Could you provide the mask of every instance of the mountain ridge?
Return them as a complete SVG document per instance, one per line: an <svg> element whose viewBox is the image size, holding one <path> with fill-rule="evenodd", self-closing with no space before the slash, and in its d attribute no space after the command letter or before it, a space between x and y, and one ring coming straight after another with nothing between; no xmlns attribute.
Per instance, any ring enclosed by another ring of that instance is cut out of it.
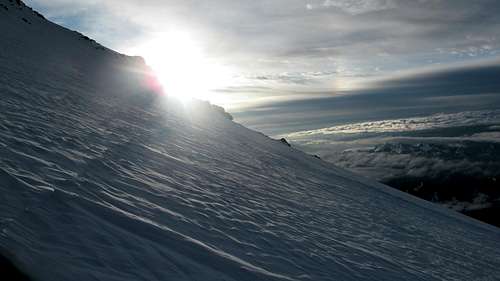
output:
<svg viewBox="0 0 500 281"><path fill-rule="evenodd" d="M493 279L500 275L499 231L495 228L399 192L336 167L233 122L218 110L205 104L185 105L159 92L150 81L152 74L140 61L98 49L74 32L44 21L34 13L25 16L31 25L19 19L19 14L0 14L0 94L0 199L0 252L16 261L17 266L35 280L346 280L430 280ZM24 16L25 11L0 9L0 13L16 12ZM5 6L14 2L0 0Z"/></svg>

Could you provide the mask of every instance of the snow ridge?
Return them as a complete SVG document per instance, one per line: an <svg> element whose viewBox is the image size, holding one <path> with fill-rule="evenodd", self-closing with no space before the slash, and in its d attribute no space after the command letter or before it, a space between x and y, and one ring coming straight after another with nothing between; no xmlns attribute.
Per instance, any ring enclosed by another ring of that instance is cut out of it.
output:
<svg viewBox="0 0 500 281"><path fill-rule="evenodd" d="M106 49L100 49L76 33L50 23L23 6L23 9L0 9L0 176L0 252L16 261L18 267L36 280L472 280L496 280L500 274L500 233L497 229L359 177L234 123L219 109L202 104L185 106L161 94L151 83L152 74L140 59L127 57ZM0 0L0 4L11 7L15 2ZM23 16L32 24L21 21Z"/></svg>

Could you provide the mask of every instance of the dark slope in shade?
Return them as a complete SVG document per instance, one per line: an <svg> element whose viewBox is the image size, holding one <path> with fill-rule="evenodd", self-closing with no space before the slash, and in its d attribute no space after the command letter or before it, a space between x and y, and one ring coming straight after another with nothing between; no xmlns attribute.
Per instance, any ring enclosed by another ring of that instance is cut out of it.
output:
<svg viewBox="0 0 500 281"><path fill-rule="evenodd" d="M4 255L0 254L0 275L2 280L9 281L31 281L31 279L24 273L15 266L12 262L12 261L5 257Z"/></svg>

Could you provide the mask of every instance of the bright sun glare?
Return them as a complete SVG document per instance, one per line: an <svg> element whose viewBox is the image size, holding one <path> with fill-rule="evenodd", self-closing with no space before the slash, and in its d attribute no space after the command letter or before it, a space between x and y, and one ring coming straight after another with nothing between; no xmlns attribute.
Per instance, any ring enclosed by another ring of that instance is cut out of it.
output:
<svg viewBox="0 0 500 281"><path fill-rule="evenodd" d="M145 44L135 49L134 51L145 58L148 65L152 67L161 83L166 93L169 95L177 97L182 100L188 100L192 98L207 100L211 100L215 98L214 90L229 85L231 78L231 74L228 68L219 64L213 62L206 57L201 47L188 33L180 32L167 32L158 34L151 40Z"/></svg>

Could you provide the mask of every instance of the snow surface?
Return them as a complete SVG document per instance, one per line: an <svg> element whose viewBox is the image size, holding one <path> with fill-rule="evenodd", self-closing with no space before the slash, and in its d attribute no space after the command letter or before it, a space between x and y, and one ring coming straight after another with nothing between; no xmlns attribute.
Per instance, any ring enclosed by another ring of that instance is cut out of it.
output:
<svg viewBox="0 0 500 281"><path fill-rule="evenodd" d="M184 105L164 97L157 97L144 81L151 81L150 72L138 58L125 57L45 20L17 1L0 0L0 109L0 251L36 280L500 280L500 230L357 176L234 123L205 104Z"/></svg>

